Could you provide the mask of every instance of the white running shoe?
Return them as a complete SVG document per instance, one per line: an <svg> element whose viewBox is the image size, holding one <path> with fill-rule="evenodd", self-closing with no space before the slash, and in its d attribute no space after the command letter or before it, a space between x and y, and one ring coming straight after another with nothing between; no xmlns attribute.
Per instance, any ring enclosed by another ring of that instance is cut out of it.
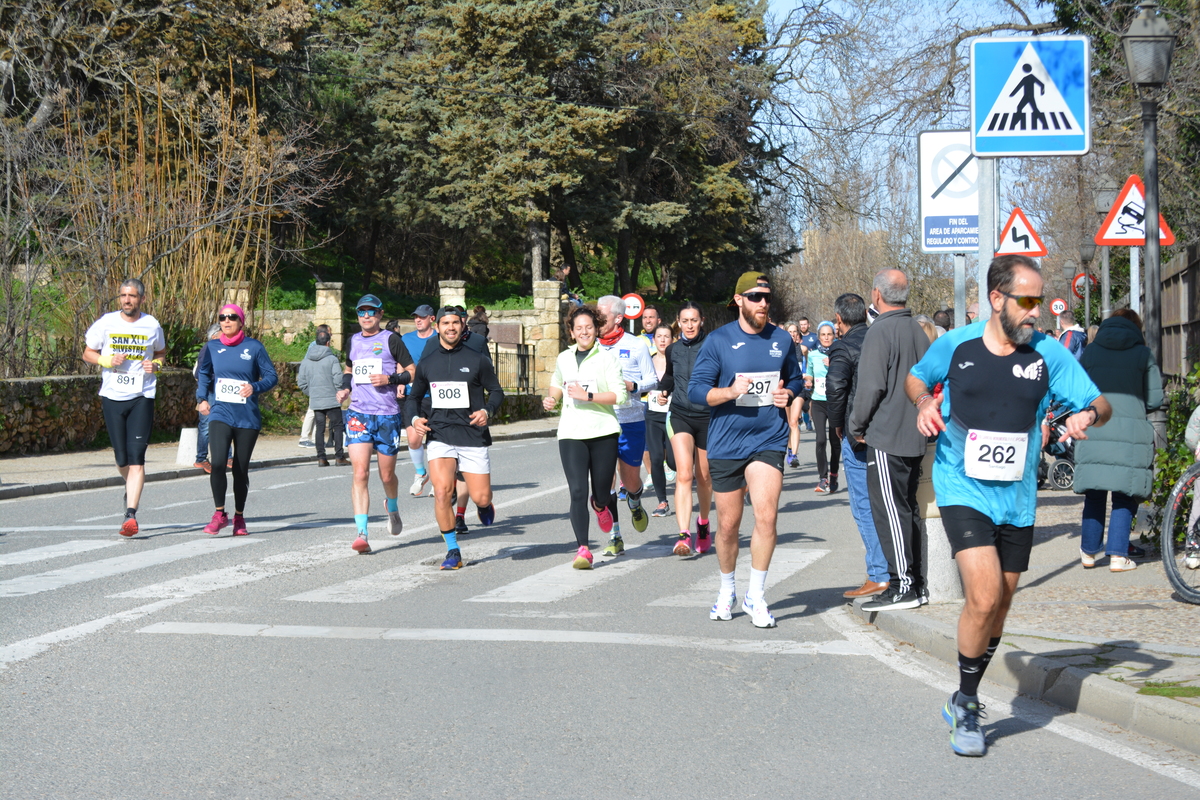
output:
<svg viewBox="0 0 1200 800"><path fill-rule="evenodd" d="M755 627L764 628L769 628L776 627L776 623L774 618L770 613L764 598L760 598L756 601L747 595L742 598L742 611L750 615L751 620Z"/></svg>
<svg viewBox="0 0 1200 800"><path fill-rule="evenodd" d="M732 609L736 602L736 594L726 596L719 594L717 600L712 607L710 611L710 620L728 621L732 619Z"/></svg>
<svg viewBox="0 0 1200 800"><path fill-rule="evenodd" d="M398 511L395 512L387 511L387 525L389 534L393 536L397 536L401 534L403 527L402 519Z"/></svg>
<svg viewBox="0 0 1200 800"><path fill-rule="evenodd" d="M421 496L423 488L429 480L428 472L424 475L418 474L414 477L414 480L410 488L410 495L416 497Z"/></svg>

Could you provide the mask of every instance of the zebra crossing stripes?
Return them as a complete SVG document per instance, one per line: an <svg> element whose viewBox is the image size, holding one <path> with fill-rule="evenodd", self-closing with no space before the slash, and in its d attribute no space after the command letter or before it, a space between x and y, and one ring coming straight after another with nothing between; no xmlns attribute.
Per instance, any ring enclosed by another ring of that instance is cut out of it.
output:
<svg viewBox="0 0 1200 800"><path fill-rule="evenodd" d="M669 546L644 544L626 551L624 555L613 559L605 559L598 557L592 570L575 570L569 561L477 596L469 598L465 602L498 603L551 603L573 596L601 584L626 575L647 565L651 559L665 557L671 550Z"/></svg>
<svg viewBox="0 0 1200 800"><path fill-rule="evenodd" d="M817 549L777 548L772 558L766 585L769 589L828 554L829 550ZM661 598L648 603L649 606L656 606L694 608L707 608L713 603L718 586L718 577L714 575L694 583L683 593ZM739 557L736 567L738 597L744 597L749 582L750 566L750 557L747 553Z"/></svg>
<svg viewBox="0 0 1200 800"><path fill-rule="evenodd" d="M29 563L69 555L73 555L122 544L122 540L73 540L56 544L28 549L0 555L0 566L8 566Z"/></svg>

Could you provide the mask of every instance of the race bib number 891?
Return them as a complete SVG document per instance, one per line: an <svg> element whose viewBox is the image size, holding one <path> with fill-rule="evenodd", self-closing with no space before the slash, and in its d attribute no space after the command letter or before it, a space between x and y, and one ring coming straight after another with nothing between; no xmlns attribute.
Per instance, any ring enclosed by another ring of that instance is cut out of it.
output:
<svg viewBox="0 0 1200 800"><path fill-rule="evenodd" d="M145 374L141 361L127 361L129 372L118 372L114 371L112 377L114 385L122 391L132 393L139 393L143 392Z"/></svg>
<svg viewBox="0 0 1200 800"><path fill-rule="evenodd" d="M964 455L964 462L966 475L974 479L1012 482L1022 480L1024 472L1028 445L1028 433L1007 433L973 430L968 431Z"/></svg>

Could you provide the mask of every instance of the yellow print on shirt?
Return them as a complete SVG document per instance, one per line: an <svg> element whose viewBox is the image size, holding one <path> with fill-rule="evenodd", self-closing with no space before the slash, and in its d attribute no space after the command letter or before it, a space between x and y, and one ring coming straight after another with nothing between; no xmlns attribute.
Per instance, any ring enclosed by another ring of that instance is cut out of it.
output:
<svg viewBox="0 0 1200 800"><path fill-rule="evenodd" d="M131 359L144 359L146 355L146 349L150 340L150 336L146 334L134 333L109 333L108 338L109 355L121 355Z"/></svg>

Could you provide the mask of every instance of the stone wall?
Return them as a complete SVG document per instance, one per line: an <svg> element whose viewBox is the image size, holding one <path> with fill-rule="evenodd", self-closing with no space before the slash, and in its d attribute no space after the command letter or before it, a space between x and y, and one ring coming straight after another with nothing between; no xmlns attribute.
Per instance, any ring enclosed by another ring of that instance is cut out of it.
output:
<svg viewBox="0 0 1200 800"><path fill-rule="evenodd" d="M267 310L255 313L251 318L255 329L254 335L258 338L269 336L280 338L287 344L291 344L300 333L315 323L315 310Z"/></svg>

